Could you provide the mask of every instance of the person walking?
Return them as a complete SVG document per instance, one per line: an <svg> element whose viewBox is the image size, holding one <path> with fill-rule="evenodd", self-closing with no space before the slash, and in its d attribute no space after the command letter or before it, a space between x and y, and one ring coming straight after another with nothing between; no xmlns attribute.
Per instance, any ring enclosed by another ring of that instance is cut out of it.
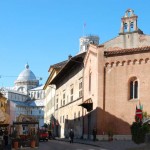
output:
<svg viewBox="0 0 150 150"><path fill-rule="evenodd" d="M3 136L4 142L4 150L8 150L8 131L5 131Z"/></svg>
<svg viewBox="0 0 150 150"><path fill-rule="evenodd" d="M97 132L95 127L93 130L93 141L96 141L96 136Z"/></svg>
<svg viewBox="0 0 150 150"><path fill-rule="evenodd" d="M0 149L2 149L3 150L4 146L3 133L2 129L0 129Z"/></svg>
<svg viewBox="0 0 150 150"><path fill-rule="evenodd" d="M69 137L70 139L70 143L73 143L74 135L74 133L72 129L70 129Z"/></svg>
<svg viewBox="0 0 150 150"><path fill-rule="evenodd" d="M12 150L12 138L10 134L8 136L8 150Z"/></svg>

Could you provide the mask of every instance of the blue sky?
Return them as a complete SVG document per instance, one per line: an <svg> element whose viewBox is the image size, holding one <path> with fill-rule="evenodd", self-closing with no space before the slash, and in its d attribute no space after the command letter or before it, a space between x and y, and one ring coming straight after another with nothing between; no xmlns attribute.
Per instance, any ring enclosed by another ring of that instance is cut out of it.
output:
<svg viewBox="0 0 150 150"><path fill-rule="evenodd" d="M30 68L34 73L37 77L41 77L44 79L39 83L44 84L47 79L48 75L48 70L51 65L67 59L69 54L73 55L73 56L79 52L79 39L83 34L83 26L86 22L85 32L84 30L85 35L91 34L94 35L98 35L100 38L100 44L111 39L118 35L121 23L121 17L124 16L125 11L129 8L133 9L136 15L138 15L138 27L143 30L145 34L150 34L150 10L149 8L150 4L149 0L78 0L0 0L0 78L0 86L13 86L16 79L19 74L24 68L25 64L28 62Z"/></svg>

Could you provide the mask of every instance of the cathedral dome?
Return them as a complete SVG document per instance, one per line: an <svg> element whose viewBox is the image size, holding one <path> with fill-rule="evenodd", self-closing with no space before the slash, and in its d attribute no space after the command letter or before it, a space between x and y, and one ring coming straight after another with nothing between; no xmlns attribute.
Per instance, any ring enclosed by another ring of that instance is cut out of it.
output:
<svg viewBox="0 0 150 150"><path fill-rule="evenodd" d="M36 78L33 72L29 69L29 65L27 64L26 63L25 68L19 75L17 79L17 81L32 81L36 80Z"/></svg>
<svg viewBox="0 0 150 150"><path fill-rule="evenodd" d="M27 93L28 91L29 90L38 86L39 85L39 81L40 80L36 79L36 77L33 72L29 69L29 65L27 64L26 63L25 68L19 75L17 79L14 83L15 83L15 85L14 89L18 91Z"/></svg>

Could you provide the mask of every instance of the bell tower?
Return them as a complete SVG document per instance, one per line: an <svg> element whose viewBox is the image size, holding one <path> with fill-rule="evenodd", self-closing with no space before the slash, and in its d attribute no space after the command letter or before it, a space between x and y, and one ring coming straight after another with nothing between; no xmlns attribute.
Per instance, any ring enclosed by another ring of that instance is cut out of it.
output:
<svg viewBox="0 0 150 150"><path fill-rule="evenodd" d="M135 15L133 10L132 9L128 9L125 13L124 17L121 19L121 27L119 35L120 34L128 34L134 32L134 33L139 31L138 27L137 26L137 20L138 16Z"/></svg>

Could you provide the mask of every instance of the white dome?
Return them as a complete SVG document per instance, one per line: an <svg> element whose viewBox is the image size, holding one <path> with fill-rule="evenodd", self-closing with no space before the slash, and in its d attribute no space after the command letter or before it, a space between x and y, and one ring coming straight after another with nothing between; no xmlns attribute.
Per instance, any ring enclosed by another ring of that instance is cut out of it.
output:
<svg viewBox="0 0 150 150"><path fill-rule="evenodd" d="M29 65L27 64L26 63L25 68L19 75L17 79L17 81L35 81L36 79L36 78L33 72L29 69Z"/></svg>

